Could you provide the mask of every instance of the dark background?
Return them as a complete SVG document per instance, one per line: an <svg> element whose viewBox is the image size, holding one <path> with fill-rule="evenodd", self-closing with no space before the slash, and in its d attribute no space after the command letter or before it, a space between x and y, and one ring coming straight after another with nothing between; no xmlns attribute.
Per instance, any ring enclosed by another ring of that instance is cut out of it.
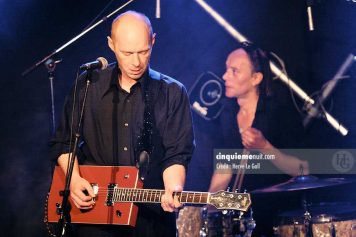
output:
<svg viewBox="0 0 356 237"><path fill-rule="evenodd" d="M0 123L1 138L0 149L1 157L0 180L1 184L0 207L0 236L47 236L43 221L45 197L50 185L51 171L48 156L47 143L51 135L51 109L49 83L45 67L41 65L25 77L20 76L24 70L63 44L84 29L109 1L78 0L74 1L16 0L0 1L0 55L1 77L0 83L1 112ZM254 0L250 1L236 0L210 1L206 1L241 33L264 49L277 53L285 61L290 77L308 93L313 93L334 75L349 53L356 54L356 2L343 0L314 1L314 22L316 30L310 33L307 26L306 1L296 0ZM211 18L195 1L181 0L161 0L161 19L155 19L155 0L150 0L135 1L126 8L143 12L151 19L154 30L157 34L151 62L151 67L182 81L189 90L202 72L211 71L220 76L224 73L226 55L237 46L236 41ZM349 135L343 138L324 121L315 121L305 138L311 148L354 148L356 139L356 107L354 103L356 95L356 79L352 74L354 67L349 71L350 77L340 82L332 93L332 110L329 112L349 129ZM109 34L112 18L57 55L55 59L64 59L56 68L54 88L56 120L58 120L64 98L73 82L78 65L102 56L113 62L114 58L107 46L105 37ZM208 134L213 123L204 120L194 114L197 148L188 173L187 188L206 191L209 184L212 140L213 134ZM125 1L114 1L104 13L109 13Z"/></svg>

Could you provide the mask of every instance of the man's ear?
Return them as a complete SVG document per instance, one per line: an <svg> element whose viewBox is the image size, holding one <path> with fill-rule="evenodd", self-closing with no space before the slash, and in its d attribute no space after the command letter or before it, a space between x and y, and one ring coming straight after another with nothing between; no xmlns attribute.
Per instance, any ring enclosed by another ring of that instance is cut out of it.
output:
<svg viewBox="0 0 356 237"><path fill-rule="evenodd" d="M151 42L151 46L153 46L155 42L156 33L155 32L152 36Z"/></svg>
<svg viewBox="0 0 356 237"><path fill-rule="evenodd" d="M108 45L111 50L114 51L114 44L112 38L109 36L107 36L108 41Z"/></svg>
<svg viewBox="0 0 356 237"><path fill-rule="evenodd" d="M255 85L255 86L260 84L262 82L263 78L263 74L260 72L256 72L255 74L254 72L253 81L253 85Z"/></svg>

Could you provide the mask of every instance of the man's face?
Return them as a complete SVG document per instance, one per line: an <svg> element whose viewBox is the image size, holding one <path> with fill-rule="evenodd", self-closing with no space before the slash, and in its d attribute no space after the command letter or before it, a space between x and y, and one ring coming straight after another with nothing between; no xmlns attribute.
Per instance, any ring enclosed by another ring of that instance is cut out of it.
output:
<svg viewBox="0 0 356 237"><path fill-rule="evenodd" d="M125 25L121 24L115 25L113 26L111 38L109 36L109 46L116 56L121 73L122 78L129 80L138 80L144 73L148 67L153 44L154 42L154 35L151 40L151 37L148 30L144 23L136 22L131 23L126 21Z"/></svg>
<svg viewBox="0 0 356 237"><path fill-rule="evenodd" d="M239 98L247 96L250 93L255 93L258 85L257 81L255 77L257 74L253 72L253 68L250 60L246 52L242 49L239 49L232 52L228 57L226 63L226 71L223 76L225 83L225 95L230 98Z"/></svg>

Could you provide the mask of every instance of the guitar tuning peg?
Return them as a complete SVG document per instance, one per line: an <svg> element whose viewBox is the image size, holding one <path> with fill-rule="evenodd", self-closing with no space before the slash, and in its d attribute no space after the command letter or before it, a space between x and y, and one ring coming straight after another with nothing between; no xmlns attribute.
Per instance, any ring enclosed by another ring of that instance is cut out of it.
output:
<svg viewBox="0 0 356 237"><path fill-rule="evenodd" d="M245 188L244 193L247 193L247 189L246 190Z"/></svg>
<svg viewBox="0 0 356 237"><path fill-rule="evenodd" d="M230 187L227 187L226 191L229 192L230 192Z"/></svg>
<svg viewBox="0 0 356 237"><path fill-rule="evenodd" d="M240 191L237 189L236 188L235 193L238 193Z"/></svg>
<svg viewBox="0 0 356 237"><path fill-rule="evenodd" d="M228 210L223 210L222 213L224 215L226 215L228 212Z"/></svg>

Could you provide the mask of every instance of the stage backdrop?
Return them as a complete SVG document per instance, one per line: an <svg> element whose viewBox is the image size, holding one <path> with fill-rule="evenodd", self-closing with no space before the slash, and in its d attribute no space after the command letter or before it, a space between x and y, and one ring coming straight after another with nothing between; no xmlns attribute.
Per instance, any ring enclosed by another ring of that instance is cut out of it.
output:
<svg viewBox="0 0 356 237"><path fill-rule="evenodd" d="M59 47L84 29L106 5L107 1L67 1L23 0L21 1L0 1L0 56L1 78L0 83L1 119L0 213L0 229L4 236L46 236L46 230L43 222L45 198L51 181L51 173L47 144L52 132L51 115L50 90L46 69L42 64L23 78L21 72ZM349 53L356 53L356 2L345 0L314 1L314 32L308 32L306 8L306 1L294 0L254 0L250 1L236 0L226 0L218 1L208 0L207 2L241 33L264 49L277 53L285 62L290 76L308 93L315 92L332 77ZM143 12L151 19L154 30L157 34L151 62L152 67L181 81L189 90L202 72L211 71L221 77L225 68L226 55L237 46L237 42L206 12L193 0L161 0L161 19L155 19L155 0L136 1L125 8ZM106 36L110 33L111 18L54 57L61 61L55 69L54 90L56 122L58 122L64 98L73 83L78 66L102 56L114 62L113 55L108 48ZM305 139L311 147L336 148L343 147L354 148L356 139L355 106L356 77L350 76L339 83L332 94L333 104L331 113L348 127L349 135L343 138L324 121L316 121L309 130ZM212 149L214 145L213 122L209 122L194 114L195 130L197 148L189 168L187 180L187 188L205 191L208 187L212 168ZM108 13L126 1L114 1L104 12Z"/></svg>

